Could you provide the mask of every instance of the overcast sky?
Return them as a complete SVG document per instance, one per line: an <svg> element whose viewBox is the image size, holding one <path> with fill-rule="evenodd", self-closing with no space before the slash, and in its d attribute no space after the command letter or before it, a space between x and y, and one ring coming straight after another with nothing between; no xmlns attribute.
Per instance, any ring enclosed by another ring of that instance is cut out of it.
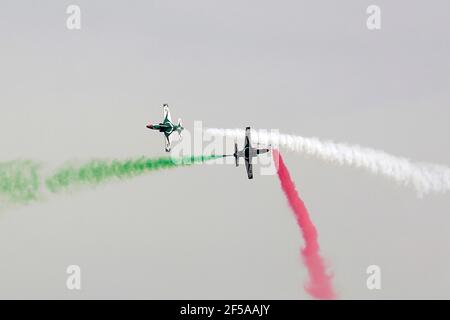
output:
<svg viewBox="0 0 450 320"><path fill-rule="evenodd" d="M149 121L157 122L162 119L161 103L170 103L173 118L182 117L186 130L192 130L194 120L202 120L205 127L234 127L274 128L284 132L363 145L420 161L450 165L450 62L449 1L324 0L316 1L111 1L1 0L0 5L0 87L0 161L29 158L56 165L68 160L164 155L163 137L144 128ZM298 252L304 243L275 176L257 176L251 181L247 180L244 168L231 165L208 165L153 173L123 182L111 183L3 211L0 216L0 298L161 298L310 299L303 289L307 274ZM321 251L333 273L335 289L342 299L450 298L450 258L449 249L450 200L449 193L418 198L414 191L360 170L339 167L302 155L286 153L284 158L317 227ZM71 291L66 288L66 267L75 264L82 268L82 291ZM383 289L370 291L366 286L366 267L375 264L381 267ZM371 31L366 28L366 7L376 3L381 9L381 30ZM66 8L73 3L81 7L81 30L66 29Z"/></svg>

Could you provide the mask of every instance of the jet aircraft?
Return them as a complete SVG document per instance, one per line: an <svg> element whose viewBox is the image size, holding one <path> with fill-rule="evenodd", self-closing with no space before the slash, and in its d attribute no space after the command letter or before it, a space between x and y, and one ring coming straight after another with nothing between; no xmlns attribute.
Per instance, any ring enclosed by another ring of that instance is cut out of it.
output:
<svg viewBox="0 0 450 320"><path fill-rule="evenodd" d="M170 153L171 147L171 135L174 131L178 132L180 139L182 138L182 132L184 129L181 119L179 119L177 124L173 124L171 120L170 110L167 104L163 104L163 112L164 114L162 123L156 124L149 124L145 127L152 130L157 130L163 133L165 137L165 151Z"/></svg>
<svg viewBox="0 0 450 320"><path fill-rule="evenodd" d="M239 158L243 157L245 160L246 169L248 177L248 179L253 179L253 170L252 159L258 155L266 153L270 151L270 149L266 148L261 149L252 147L251 142L251 128L247 126L245 133L245 142L244 149L238 152L238 145L235 140L235 151L233 155L235 159L235 163L237 168L239 165Z"/></svg>

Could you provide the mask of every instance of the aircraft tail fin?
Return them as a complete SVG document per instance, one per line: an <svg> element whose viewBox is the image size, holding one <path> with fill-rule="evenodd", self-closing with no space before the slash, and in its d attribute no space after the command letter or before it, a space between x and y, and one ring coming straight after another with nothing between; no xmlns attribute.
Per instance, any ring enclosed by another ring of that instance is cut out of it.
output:
<svg viewBox="0 0 450 320"><path fill-rule="evenodd" d="M181 140L183 136L182 135L182 130L184 129L182 125L182 122L181 118L178 119L177 130L179 136Z"/></svg>
<svg viewBox="0 0 450 320"><path fill-rule="evenodd" d="M237 168L239 165L238 151L238 147L237 142L236 140L234 145L235 147L235 151L234 155L235 159L235 164Z"/></svg>

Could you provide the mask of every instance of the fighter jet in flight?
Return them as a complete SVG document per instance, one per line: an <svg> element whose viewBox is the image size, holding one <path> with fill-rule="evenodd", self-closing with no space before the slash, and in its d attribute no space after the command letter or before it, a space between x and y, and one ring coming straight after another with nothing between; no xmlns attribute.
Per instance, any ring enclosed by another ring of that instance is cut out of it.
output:
<svg viewBox="0 0 450 320"><path fill-rule="evenodd" d="M172 124L171 118L170 111L167 104L163 105L164 116L163 121L158 124L149 124L146 126L148 129L157 130L160 132L164 133L165 137L165 151L170 153L171 147L171 139L170 137L173 132L177 131L181 140L182 134L180 133L184 130L181 119L179 119L177 124Z"/></svg>
<svg viewBox="0 0 450 320"><path fill-rule="evenodd" d="M251 128L247 126L246 130L244 150L238 151L238 145L235 140L235 151L233 155L235 159L235 163L237 168L239 165L239 158L243 157L245 160L246 169L247 173L249 179L253 179L253 170L252 159L260 154L268 153L271 149L265 148L263 149L253 148L251 144Z"/></svg>

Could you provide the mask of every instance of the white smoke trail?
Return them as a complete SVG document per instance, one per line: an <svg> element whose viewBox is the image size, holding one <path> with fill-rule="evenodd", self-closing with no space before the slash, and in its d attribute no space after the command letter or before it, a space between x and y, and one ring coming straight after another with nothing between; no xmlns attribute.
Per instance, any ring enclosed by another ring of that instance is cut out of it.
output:
<svg viewBox="0 0 450 320"><path fill-rule="evenodd" d="M372 173L383 175L405 186L411 186L415 188L420 196L427 193L434 192L443 192L450 191L450 168L442 165L423 163L415 163L405 158L393 156L382 151L361 147L357 145L350 145L343 143L335 143L331 141L322 141L316 138L307 138L299 136L282 134L274 132L261 131L261 132L252 131L252 139L253 143L270 144L277 146L286 148L289 150L316 157L329 162L366 169ZM241 129L222 129L210 128L205 130L205 133L214 136L223 136L235 138L243 138L245 135L245 131Z"/></svg>

